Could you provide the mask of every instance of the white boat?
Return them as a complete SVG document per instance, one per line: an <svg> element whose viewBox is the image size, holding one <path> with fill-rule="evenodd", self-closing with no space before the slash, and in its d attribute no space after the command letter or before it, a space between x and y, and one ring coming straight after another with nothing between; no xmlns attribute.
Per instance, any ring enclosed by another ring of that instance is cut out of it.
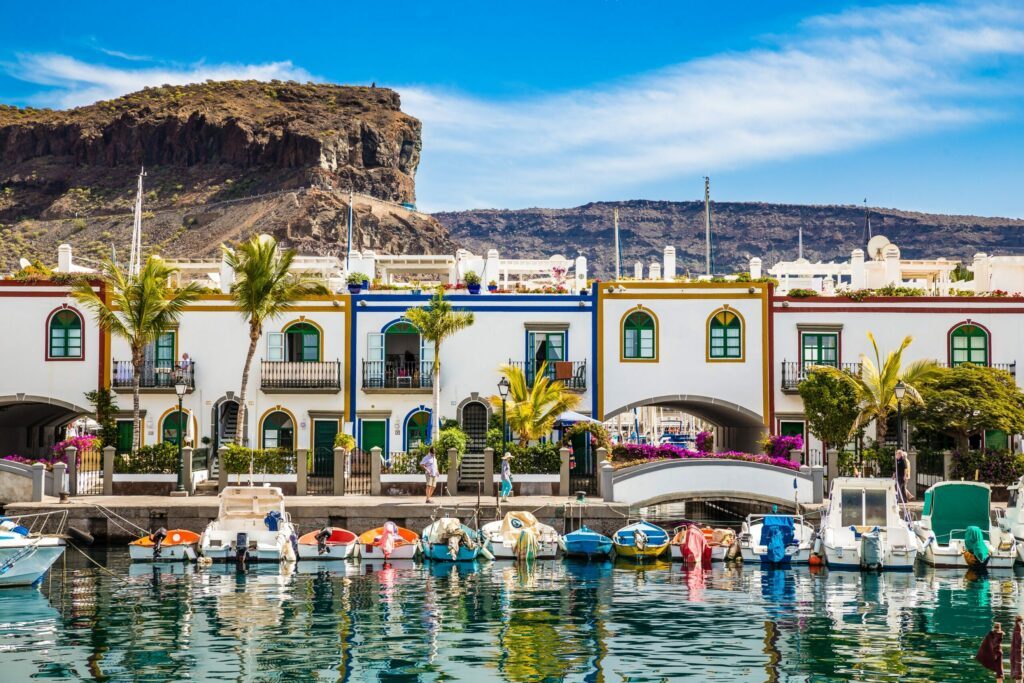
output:
<svg viewBox="0 0 1024 683"><path fill-rule="evenodd" d="M298 557L300 561L315 560L342 560L354 557L358 549L356 535L350 531L336 527L325 527L319 531L309 532L299 537L297 547Z"/></svg>
<svg viewBox="0 0 1024 683"><path fill-rule="evenodd" d="M32 534L27 528L11 520L0 518L0 587L30 586L43 577L50 567L63 553L65 545L63 538L57 535Z"/></svg>
<svg viewBox="0 0 1024 683"><path fill-rule="evenodd" d="M897 500L895 481L890 478L858 478L840 477L832 483L828 508L822 522L820 536L828 567L834 569L912 570L920 549L920 543L910 524L909 516Z"/></svg>
<svg viewBox="0 0 1024 683"><path fill-rule="evenodd" d="M1005 510L999 518L999 525L1002 530L1011 534L1014 538L1019 560L1024 563L1024 499L1021 495L1021 491L1024 486L1024 477L1021 477L1016 483L1008 487L1009 498Z"/></svg>
<svg viewBox="0 0 1024 683"><path fill-rule="evenodd" d="M210 523L203 532L199 546L202 555L216 562L270 562L295 561L297 556L297 538L285 506L283 493L279 487L239 486L230 486L221 491L218 518Z"/></svg>
<svg viewBox="0 0 1024 683"><path fill-rule="evenodd" d="M774 514L748 515L744 522L739 537L739 547L744 563L759 563L777 566L787 566L801 564L808 564L817 532L811 525L807 524L802 515Z"/></svg>
<svg viewBox="0 0 1024 683"><path fill-rule="evenodd" d="M548 559L556 557L560 545L561 539L557 531L551 526L538 522L533 514L523 511L507 512L503 520L496 520L483 525L480 532L482 540L495 559L526 559L526 555L530 554L537 559ZM520 538L523 534L528 534L534 538Z"/></svg>
<svg viewBox="0 0 1024 683"><path fill-rule="evenodd" d="M920 556L927 565L943 568L991 568L1012 569L1018 554L1017 543L1009 530L1005 531L992 522L990 487L982 482L947 481L935 484L926 491L921 519L914 524L914 529L923 546Z"/></svg>

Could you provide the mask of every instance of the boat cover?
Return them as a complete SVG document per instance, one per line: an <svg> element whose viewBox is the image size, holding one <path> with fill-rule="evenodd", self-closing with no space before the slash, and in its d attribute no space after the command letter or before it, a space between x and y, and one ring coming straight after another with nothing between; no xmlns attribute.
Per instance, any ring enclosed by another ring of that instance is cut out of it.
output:
<svg viewBox="0 0 1024 683"><path fill-rule="evenodd" d="M688 563L693 563L699 567L710 567L711 563L711 548L707 541L705 534L697 527L693 525L688 527L683 547L683 557Z"/></svg>
<svg viewBox="0 0 1024 683"><path fill-rule="evenodd" d="M989 555L988 547L985 543L982 530L976 526L969 526L964 533L964 544L965 550L973 555L977 563L983 564L987 562Z"/></svg>
<svg viewBox="0 0 1024 683"><path fill-rule="evenodd" d="M934 486L926 492L923 515L930 517L930 526L938 543L946 546L953 539L964 538L965 530L972 525L987 531L990 524L990 490L987 486L970 482L950 482Z"/></svg>
<svg viewBox="0 0 1024 683"><path fill-rule="evenodd" d="M767 515L763 520L759 544L766 547L765 557L769 562L781 562L786 558L785 548L794 543L794 521L792 517L779 515Z"/></svg>

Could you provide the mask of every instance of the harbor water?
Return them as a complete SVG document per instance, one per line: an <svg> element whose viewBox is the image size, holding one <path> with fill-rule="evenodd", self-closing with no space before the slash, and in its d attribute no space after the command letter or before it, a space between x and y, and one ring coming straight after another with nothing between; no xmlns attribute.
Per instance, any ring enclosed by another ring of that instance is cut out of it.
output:
<svg viewBox="0 0 1024 683"><path fill-rule="evenodd" d="M644 566L545 560L526 568L503 563L421 564L300 563L291 570L269 565L252 568L131 565L123 548L90 551L95 564L71 550L36 589L0 590L0 679L8 683L36 680L143 681L659 681L976 681L988 679L972 657L994 619L1009 627L1024 605L1024 577L1013 574L982 576L920 568L914 573L877 574L719 566L705 572L662 561Z"/></svg>

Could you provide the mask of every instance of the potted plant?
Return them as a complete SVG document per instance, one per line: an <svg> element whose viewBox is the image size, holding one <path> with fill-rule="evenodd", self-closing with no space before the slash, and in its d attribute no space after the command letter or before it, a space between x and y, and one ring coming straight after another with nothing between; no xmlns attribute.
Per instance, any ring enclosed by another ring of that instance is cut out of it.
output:
<svg viewBox="0 0 1024 683"><path fill-rule="evenodd" d="M496 281L495 280L491 280L488 284L488 291L492 293L497 291L498 289L498 285Z"/></svg>
<svg viewBox="0 0 1024 683"><path fill-rule="evenodd" d="M368 280L368 275L358 272L354 272L349 274L346 280L348 288L349 294L359 294L362 289L363 284Z"/></svg>
<svg viewBox="0 0 1024 683"><path fill-rule="evenodd" d="M412 293L415 295L419 295L421 292L421 283L417 280L412 281Z"/></svg>
<svg viewBox="0 0 1024 683"><path fill-rule="evenodd" d="M467 271L464 276L464 280L467 288L470 294L479 294L481 287L481 277L474 272L476 271Z"/></svg>

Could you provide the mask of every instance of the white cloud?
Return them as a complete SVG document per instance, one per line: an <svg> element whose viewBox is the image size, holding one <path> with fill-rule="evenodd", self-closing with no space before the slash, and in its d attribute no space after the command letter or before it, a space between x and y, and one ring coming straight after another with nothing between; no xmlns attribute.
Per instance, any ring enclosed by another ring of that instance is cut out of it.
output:
<svg viewBox="0 0 1024 683"><path fill-rule="evenodd" d="M590 200L658 181L810 155L832 153L927 132L964 126L1006 115L1003 98L1021 96L1021 83L1007 82L1006 67L1024 55L1024 10L1003 3L919 5L858 10L807 19L790 35L775 39L772 47L693 60L614 84L524 100L498 102L426 87L401 88L404 109L424 121L424 158L417 190L422 204L431 209L493 206L562 205Z"/></svg>
<svg viewBox="0 0 1024 683"><path fill-rule="evenodd" d="M208 79L217 80L245 79L268 80L274 79L304 81L314 79L307 71L288 61L259 64L209 64L201 63L180 67L157 66L142 68L118 68L86 62L61 54L20 54L15 63L7 66L8 74L20 79L51 88L32 99L35 104L63 108L77 106L115 97L139 90L146 86L179 85L202 82Z"/></svg>

